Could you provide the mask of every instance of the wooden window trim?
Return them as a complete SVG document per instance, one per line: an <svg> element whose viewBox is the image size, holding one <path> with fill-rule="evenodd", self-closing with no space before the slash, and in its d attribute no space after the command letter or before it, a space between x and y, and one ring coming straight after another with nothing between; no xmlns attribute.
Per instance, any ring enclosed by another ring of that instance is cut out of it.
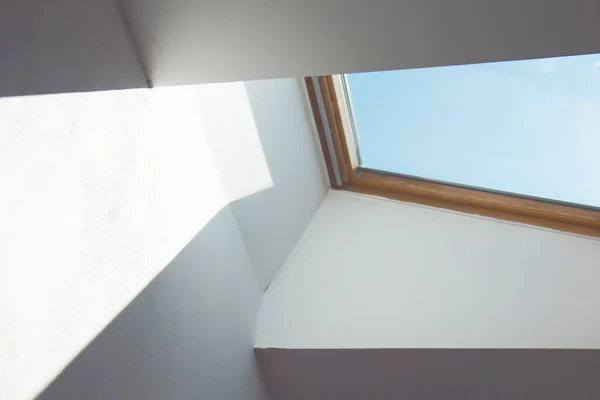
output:
<svg viewBox="0 0 600 400"><path fill-rule="evenodd" d="M332 75L305 79L306 85L319 136L320 142L332 188L371 195L489 217L543 227L566 232L596 237L600 237L600 211L576 206L507 194L503 194L445 184L388 173L379 172L353 166L350 155L336 91Z"/></svg>

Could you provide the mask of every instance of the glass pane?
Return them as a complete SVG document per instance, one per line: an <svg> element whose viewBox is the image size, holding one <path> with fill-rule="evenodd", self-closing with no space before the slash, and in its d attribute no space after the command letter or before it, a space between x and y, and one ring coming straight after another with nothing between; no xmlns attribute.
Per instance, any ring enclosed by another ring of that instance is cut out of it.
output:
<svg viewBox="0 0 600 400"><path fill-rule="evenodd" d="M453 183L591 206L600 207L600 55L578 56L471 65L345 75L362 167Z"/></svg>

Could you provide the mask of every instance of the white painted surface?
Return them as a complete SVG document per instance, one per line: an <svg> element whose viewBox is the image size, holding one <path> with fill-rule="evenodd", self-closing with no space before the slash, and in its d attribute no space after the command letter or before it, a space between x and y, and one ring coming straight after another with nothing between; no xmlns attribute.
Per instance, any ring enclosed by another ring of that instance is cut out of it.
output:
<svg viewBox="0 0 600 400"><path fill-rule="evenodd" d="M138 63L115 2L111 0L57 0L49 1L27 0L1 0L0 8L0 97L28 94L87 91L146 87L145 77Z"/></svg>
<svg viewBox="0 0 600 400"><path fill-rule="evenodd" d="M271 185L243 83L194 87L0 98L0 279L0 399L29 399L41 390L154 279L188 243L229 201L229 195L246 196ZM174 265L166 278L168 284L155 286L123 315L127 315L92 350L99 356L76 363L74 375L90 386L68 380L51 395L61 399L90 398L190 398L256 399L259 395L252 377L253 320L262 294L230 210L216 225L216 237L202 236ZM242 165L237 171L218 171L220 150L209 146L211 134L225 136L233 146L254 153L252 166ZM104 389L83 395L81 391L95 385ZM234 189L230 183L245 178L243 187ZM111 370L126 374L112 380ZM251 167L253 173L250 178L244 169ZM98 369L97 381L93 381L94 368ZM144 366L146 362L166 364ZM205 381L197 376L215 378Z"/></svg>
<svg viewBox="0 0 600 400"><path fill-rule="evenodd" d="M317 140L310 121L311 116L304 102L305 95L300 86L301 81L294 79L282 79L277 80L245 82L248 96L273 182L272 187L257 194L232 203L232 207L255 267L262 287L267 287L306 228L324 199L328 189L320 159L320 150L317 150Z"/></svg>
<svg viewBox="0 0 600 400"><path fill-rule="evenodd" d="M157 85L245 80L417 67L600 52L600 45L596 39L600 34L600 3L593 0L546 0L542 6L538 0L402 0L289 0L285 1L259 0L200 1L196 0L125 0L129 14L134 22L152 77Z"/></svg>
<svg viewBox="0 0 600 400"><path fill-rule="evenodd" d="M253 335L257 313L262 293L255 278L252 266L234 217L229 207L224 207L137 298L97 337L41 396L38 400L80 400L132 399L136 400L191 399L268 400L253 356Z"/></svg>
<svg viewBox="0 0 600 400"><path fill-rule="evenodd" d="M275 280L265 293L259 317L257 347L306 348L578 348L600 349L600 290L600 241L551 231L379 199L332 191L328 196Z"/></svg>

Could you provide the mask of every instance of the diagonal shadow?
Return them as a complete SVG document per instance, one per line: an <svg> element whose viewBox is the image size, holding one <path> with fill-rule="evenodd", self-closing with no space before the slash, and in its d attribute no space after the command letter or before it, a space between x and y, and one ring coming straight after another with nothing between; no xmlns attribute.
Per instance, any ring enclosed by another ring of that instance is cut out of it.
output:
<svg viewBox="0 0 600 400"><path fill-rule="evenodd" d="M176 257L58 376L37 398L41 400L66 399L265 399L266 395L255 362L253 352L255 321L262 293L255 277L247 251L230 207L226 206L206 225Z"/></svg>
<svg viewBox="0 0 600 400"><path fill-rule="evenodd" d="M48 382L39 399L143 399L164 398L265 399L265 394L254 364L254 327L264 284L269 282L282 258L295 244L325 195L327 188L319 178L317 155L304 112L300 88L296 80L253 83L244 101L237 87L204 93L205 102L224 102L239 121L243 110L245 123L238 127L220 123L230 114L213 115L210 107L200 107L200 112L212 116L214 125L200 126L220 140L207 141L212 152L225 142L225 153L213 152L213 159L235 160L226 165L235 169L218 168L220 184L227 183L239 199L222 209L160 274L54 379L57 367L42 376L44 363L63 366L69 360L57 359L57 355L74 356L83 344L73 348L65 347L84 325L74 326L75 322L67 312L61 321L49 313L40 316L19 311L26 318L52 318L57 336L52 329L29 335L40 339L36 344L42 351L45 343L49 350L46 355L24 341L23 354L39 361L39 368L29 361L16 366L14 377L8 385L28 398ZM181 245L195 232L194 218L200 218L204 225L206 214L185 212L205 205L198 203L217 189L207 184L196 186L192 194L187 196L187 180L177 181L181 171L186 171L190 164L164 163L171 166L158 187L172 196L186 196L186 204L177 218L190 220L189 235L182 239ZM169 154L181 155L179 141L160 148L161 160L170 161ZM103 290L104 300L90 295L94 304L116 302L111 290ZM249 191L239 192L236 184L244 180L244 189L263 191L248 196ZM243 145L233 145L230 137L222 132L234 132ZM80 319L110 321L90 312ZM240 173L240 159L235 157L238 147L246 154ZM268 170L273 169L272 187L266 188ZM264 147L265 166L260 144L250 140L257 134ZM25 298L35 290L28 288L20 298ZM197 142L190 139L188 147L195 150ZM119 270L118 264L107 262L106 266ZM262 286L255 280L257 272L263 279ZM62 304L68 304L68 296L64 296ZM202 163L190 165L197 169ZM182 119L188 114L185 107ZM168 185L174 179L175 186Z"/></svg>

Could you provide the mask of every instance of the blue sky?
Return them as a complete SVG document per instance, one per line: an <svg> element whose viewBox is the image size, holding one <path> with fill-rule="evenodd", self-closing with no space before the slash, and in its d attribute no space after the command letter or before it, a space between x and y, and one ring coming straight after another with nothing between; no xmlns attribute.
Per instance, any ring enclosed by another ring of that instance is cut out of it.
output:
<svg viewBox="0 0 600 400"><path fill-rule="evenodd" d="M347 83L362 163L365 167L468 185L600 207L600 55L579 56L496 63L346 75Z"/></svg>

